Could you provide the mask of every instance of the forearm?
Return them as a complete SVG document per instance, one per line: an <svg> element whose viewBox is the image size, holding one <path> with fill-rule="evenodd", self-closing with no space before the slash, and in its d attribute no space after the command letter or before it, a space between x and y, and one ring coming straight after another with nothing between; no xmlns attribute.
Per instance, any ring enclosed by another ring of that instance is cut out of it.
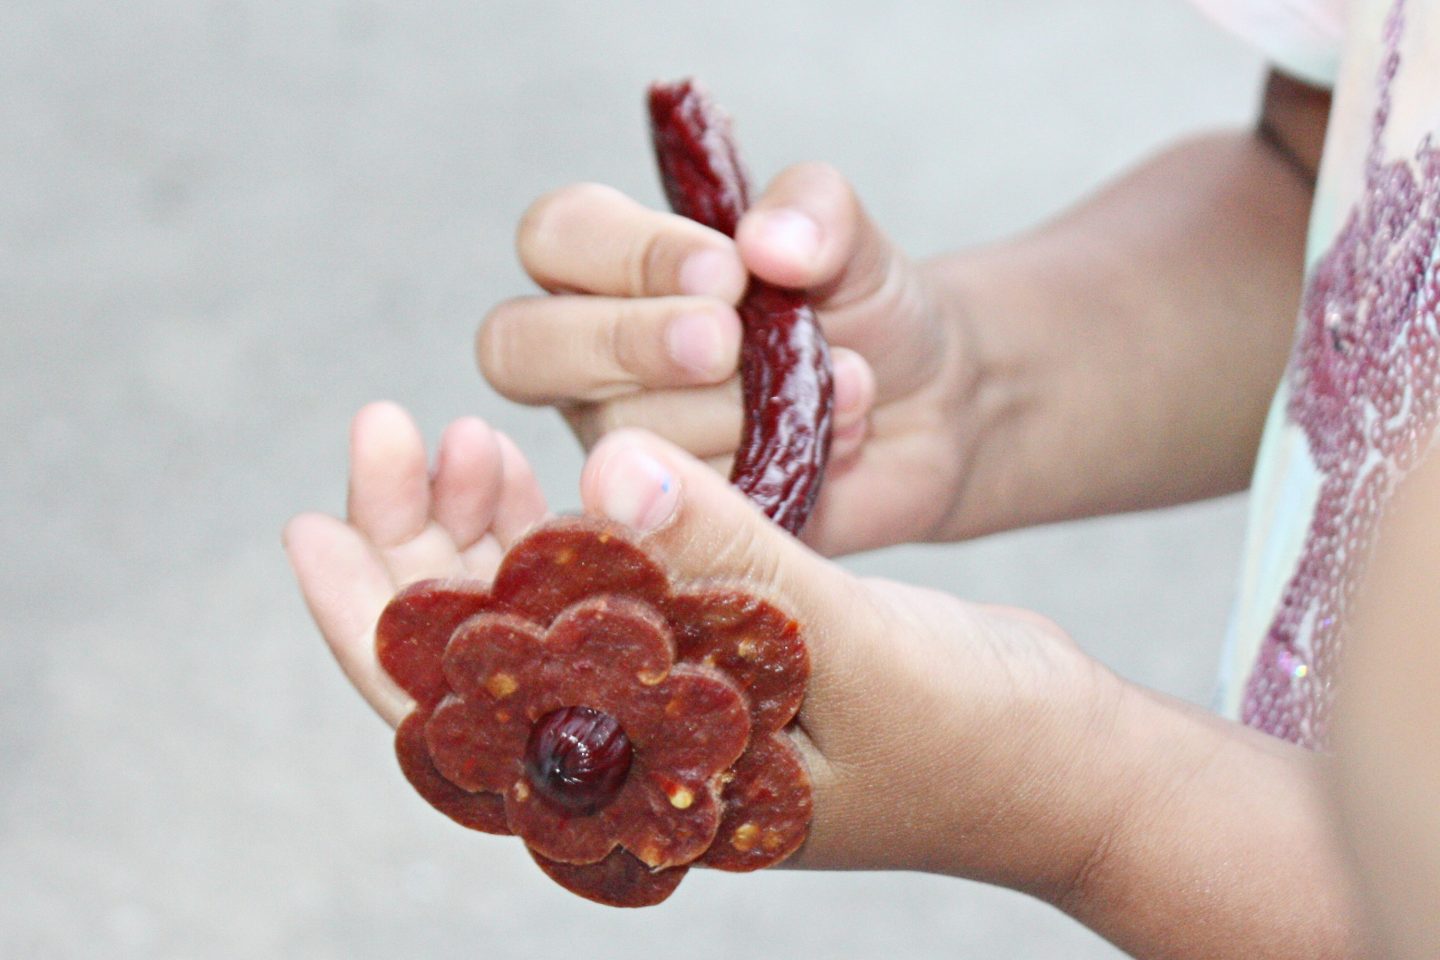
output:
<svg viewBox="0 0 1440 960"><path fill-rule="evenodd" d="M980 367L972 419L959 429L978 431L966 484L935 538L952 539L1042 522L1166 505L1241 489L1248 479L1269 399L1283 367L1298 304L1310 186L1293 161L1258 133L1238 133L1191 140L1151 160L1061 219L1009 243L929 261L922 268L939 311L951 311L956 328L974 332L955 338Z"/></svg>
<svg viewBox="0 0 1440 960"><path fill-rule="evenodd" d="M905 630L913 663L926 665L901 705L890 699L882 717L865 724L881 762L847 763L848 769L871 771L866 788L852 793L843 817L833 818L846 866L920 869L1011 887L1053 904L1138 957L1171 960L1328 960L1361 956L1351 939L1358 928L1347 876L1320 777L1323 757L1124 681L1083 653L1054 624L1025 611L953 603L934 608L947 629L932 643L928 631ZM906 587L906 611L943 602Z"/></svg>
<svg viewBox="0 0 1440 960"><path fill-rule="evenodd" d="M1096 764L1092 788L1111 798L1114 815L1069 888L1050 899L1067 912L1137 957L1206 960L1320 959L1362 957L1357 909L1335 831L1324 801L1320 756L1132 686L1118 712L1112 762Z"/></svg>

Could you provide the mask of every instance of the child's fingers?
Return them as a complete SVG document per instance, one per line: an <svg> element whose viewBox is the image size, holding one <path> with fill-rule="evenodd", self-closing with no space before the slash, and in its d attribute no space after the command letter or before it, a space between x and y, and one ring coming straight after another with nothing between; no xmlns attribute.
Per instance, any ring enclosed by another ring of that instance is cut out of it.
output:
<svg viewBox="0 0 1440 960"><path fill-rule="evenodd" d="M545 289L631 297L661 296L681 294L713 296L734 304L745 288L746 274L732 243L721 234L684 217L649 209L611 187L583 182L558 189L537 200L525 214L517 232L517 247L523 267Z"/></svg>
<svg viewBox="0 0 1440 960"><path fill-rule="evenodd" d="M374 546L397 588L425 578L463 575L464 570L449 532L432 519L431 483L423 440L415 423L406 411L391 402L375 402L361 409L352 421L350 486L348 508L350 522L357 532Z"/></svg>
<svg viewBox="0 0 1440 960"><path fill-rule="evenodd" d="M311 614L341 668L357 690L387 723L395 726L411 707L410 698L380 669L374 653L374 626L396 588L378 557L357 531L334 518L320 514L302 514L292 519L285 528L282 541Z"/></svg>
<svg viewBox="0 0 1440 960"><path fill-rule="evenodd" d="M348 506L349 520L361 534L382 550L406 542L420 534L430 518L430 482L423 441L414 422L402 408L390 402L376 402L363 407L353 419L351 429L351 467Z"/></svg>
<svg viewBox="0 0 1440 960"><path fill-rule="evenodd" d="M833 348L831 352L834 384L834 429L838 433L852 427L856 422L863 421L873 410L876 399L876 385L874 372L867 361L859 353L843 348Z"/></svg>
<svg viewBox="0 0 1440 960"><path fill-rule="evenodd" d="M491 520L484 535L466 547L461 557L467 576L487 582L492 581L506 549L527 530L545 517L547 512L544 497L531 468L514 443L502 433L495 432L496 464L499 483L491 509Z"/></svg>
<svg viewBox="0 0 1440 960"><path fill-rule="evenodd" d="M825 308L833 310L873 294L883 283L898 252L869 218L845 176L824 163L804 163L781 171L742 219L735 239L746 264L760 277L778 285L818 291L826 300Z"/></svg>
<svg viewBox="0 0 1440 960"><path fill-rule="evenodd" d="M483 421L472 416L453 421L441 436L432 486L432 513L436 522L449 533L457 551L467 551L488 532L496 516L504 481L501 449L494 431Z"/></svg>
<svg viewBox="0 0 1440 960"><path fill-rule="evenodd" d="M832 350L834 382L834 407L830 458L832 466L848 459L858 452L868 433L870 415L874 408L876 397L876 385L873 370L861 355L853 351L842 348Z"/></svg>
<svg viewBox="0 0 1440 960"><path fill-rule="evenodd" d="M528 404L596 402L644 389L671 388L722 382L736 370L741 325L733 307L712 298L684 297L634 299L587 296L521 297L501 303L484 319L476 338L476 360L487 381L506 398Z"/></svg>
<svg viewBox="0 0 1440 960"><path fill-rule="evenodd" d="M492 525L492 531L501 549L507 549L522 535L547 515L545 498L529 462L510 438L503 433L497 432L496 437L501 457L502 485Z"/></svg>

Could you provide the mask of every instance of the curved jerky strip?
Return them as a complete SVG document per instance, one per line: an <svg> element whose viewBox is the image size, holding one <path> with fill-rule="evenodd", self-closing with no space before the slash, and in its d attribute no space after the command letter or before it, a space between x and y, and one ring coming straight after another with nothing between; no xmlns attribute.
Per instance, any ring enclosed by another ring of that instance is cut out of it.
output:
<svg viewBox="0 0 1440 960"><path fill-rule="evenodd" d="M784 529L798 534L809 515L820 487L829 450L833 409L833 382L828 348L814 313L802 292L782 289L753 278L738 308L743 326L741 361L744 425L730 481ZM732 237L749 200L746 176L731 136L729 121L690 80L652 86L648 95L652 137L665 193L674 211Z"/></svg>
<svg viewBox="0 0 1440 960"><path fill-rule="evenodd" d="M688 871L684 866L652 871L639 860L622 849L617 849L600 861L592 864L574 865L559 863L530 851L533 859L552 880L571 892L604 905L619 907L644 907L658 904L670 896Z"/></svg>

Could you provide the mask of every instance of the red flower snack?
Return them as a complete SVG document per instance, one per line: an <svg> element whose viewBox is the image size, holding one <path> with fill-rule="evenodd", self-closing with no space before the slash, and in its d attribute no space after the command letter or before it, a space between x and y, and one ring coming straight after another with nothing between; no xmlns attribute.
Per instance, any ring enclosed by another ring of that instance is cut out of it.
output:
<svg viewBox="0 0 1440 960"><path fill-rule="evenodd" d="M680 591L622 527L576 517L547 523L517 543L505 557L490 589L470 581L425 581L403 590L384 611L376 632L381 665L418 703L396 734L397 755L408 780L434 807L473 830L518 834L542 868L561 885L592 900L619 906L647 906L665 899L694 862L736 872L757 869L783 860L802 843L810 817L810 784L802 761L783 730L798 710L810 668L798 625L772 605L733 586Z"/></svg>

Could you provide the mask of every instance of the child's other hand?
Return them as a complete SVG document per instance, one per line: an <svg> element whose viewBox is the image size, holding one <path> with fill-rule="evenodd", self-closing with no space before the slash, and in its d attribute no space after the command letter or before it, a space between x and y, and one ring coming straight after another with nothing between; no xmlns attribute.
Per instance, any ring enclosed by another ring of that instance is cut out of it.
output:
<svg viewBox="0 0 1440 960"><path fill-rule="evenodd" d="M521 222L516 241L523 267L551 295L516 298L494 308L476 339L480 368L499 393L519 402L556 405L588 448L618 426L645 427L726 472L740 435L742 414L736 373L741 333L735 308L749 273L778 285L808 290L834 350L836 413L832 462L805 539L824 554L836 554L931 536L952 507L966 460L967 410L976 379L971 351L955 343L960 334L934 317L921 273L870 221L848 183L830 167L808 163L783 172L741 221L736 242L682 217L645 208L613 189L588 183L561 189L534 203Z"/></svg>
<svg viewBox="0 0 1440 960"><path fill-rule="evenodd" d="M379 668L374 651L374 626L382 610L401 586L421 579L462 576L489 582L505 549L546 513L544 499L527 461L510 440L474 417L455 421L444 431L432 474L420 433L407 413L391 403L376 403L361 409L352 422L348 523L323 514L299 514L284 530L284 545L313 618L350 681L381 717L394 726L411 710L411 699Z"/></svg>

